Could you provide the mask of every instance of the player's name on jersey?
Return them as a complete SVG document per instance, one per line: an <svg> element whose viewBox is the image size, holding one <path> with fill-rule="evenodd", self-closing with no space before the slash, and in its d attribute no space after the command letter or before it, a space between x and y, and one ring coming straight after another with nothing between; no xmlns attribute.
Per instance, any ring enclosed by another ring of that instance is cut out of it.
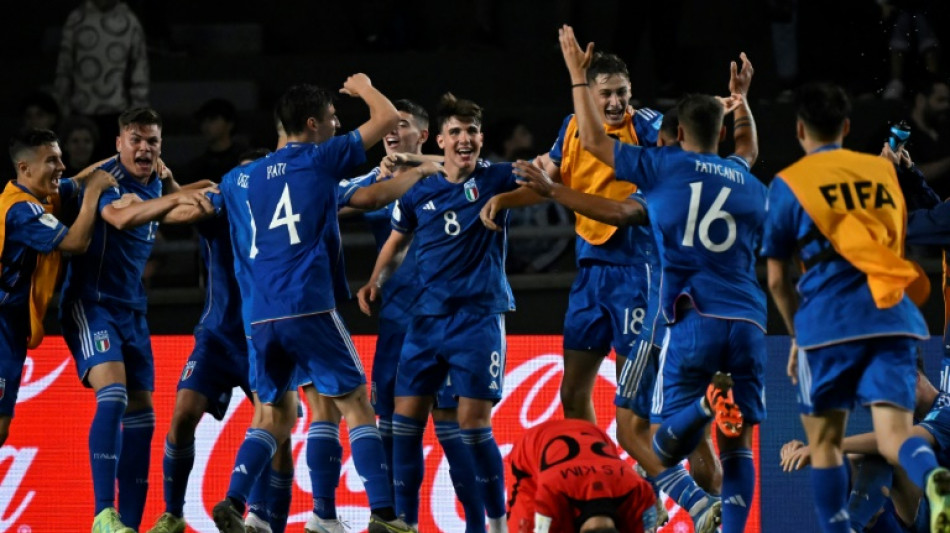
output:
<svg viewBox="0 0 950 533"><path fill-rule="evenodd" d="M843 182L824 185L819 187L820 191L829 207L834 208L838 202L843 201L846 210L856 209L855 198L862 209L866 209L873 193L874 202L873 208L878 209L888 205L892 208L897 208L895 203L885 184L868 181L857 181L853 182Z"/></svg>
<svg viewBox="0 0 950 533"><path fill-rule="evenodd" d="M286 163L279 162L274 164L266 166L266 171L267 179L276 178L284 175L286 171Z"/></svg>
<svg viewBox="0 0 950 533"><path fill-rule="evenodd" d="M739 184L744 184L744 174L740 171L721 164L696 160L695 163L695 171L717 175Z"/></svg>

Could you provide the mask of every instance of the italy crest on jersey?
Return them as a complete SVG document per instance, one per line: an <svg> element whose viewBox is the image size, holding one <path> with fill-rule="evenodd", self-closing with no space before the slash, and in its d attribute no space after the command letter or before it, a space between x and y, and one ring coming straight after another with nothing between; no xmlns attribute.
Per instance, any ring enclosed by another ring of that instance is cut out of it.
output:
<svg viewBox="0 0 950 533"><path fill-rule="evenodd" d="M5 394L5 390L6 380L5 378L0 378L0 400L4 399Z"/></svg>
<svg viewBox="0 0 950 533"><path fill-rule="evenodd" d="M196 361L188 361L182 373L181 377L181 381L184 381L191 377L196 365Z"/></svg>
<svg viewBox="0 0 950 533"><path fill-rule="evenodd" d="M100 353L108 351L111 346L109 336L107 331L99 331L94 334L94 341L95 349Z"/></svg>
<svg viewBox="0 0 950 533"><path fill-rule="evenodd" d="M475 202L479 196L479 192L474 178L470 178L464 185L464 191L466 198L469 202Z"/></svg>

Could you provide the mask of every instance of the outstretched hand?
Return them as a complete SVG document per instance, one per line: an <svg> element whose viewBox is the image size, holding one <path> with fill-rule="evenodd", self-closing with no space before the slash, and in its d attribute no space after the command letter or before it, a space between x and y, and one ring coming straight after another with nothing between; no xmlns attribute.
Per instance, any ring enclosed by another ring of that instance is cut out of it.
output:
<svg viewBox="0 0 950 533"><path fill-rule="evenodd" d="M564 25L559 31L559 40L562 53L566 65L568 69L573 83L587 83L586 73L593 57L594 43L592 42L587 44L586 50L581 48L574 34L573 28L568 25Z"/></svg>
<svg viewBox="0 0 950 533"><path fill-rule="evenodd" d="M552 197L553 190L556 185L549 175L541 169L528 161L519 160L514 163L514 174L518 176L517 182L522 185L530 189L542 197Z"/></svg>
<svg viewBox="0 0 950 533"><path fill-rule="evenodd" d="M743 52L740 53L741 66L741 70L735 61L730 63L730 76L729 89L730 93L737 93L746 96L748 93L754 71L753 67L746 54Z"/></svg>

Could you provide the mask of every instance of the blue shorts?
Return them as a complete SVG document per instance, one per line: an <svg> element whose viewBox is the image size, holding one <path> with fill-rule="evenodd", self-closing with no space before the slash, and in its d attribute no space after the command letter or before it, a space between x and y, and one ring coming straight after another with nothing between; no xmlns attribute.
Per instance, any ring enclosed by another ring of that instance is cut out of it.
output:
<svg viewBox="0 0 950 533"><path fill-rule="evenodd" d="M88 387L88 374L93 367L108 362L123 362L125 367L127 391L154 391L154 366L148 326L145 313L125 307L102 303L94 303L77 300L64 304L60 310L60 319L64 338L76 364L78 374L84 385Z"/></svg>
<svg viewBox="0 0 950 533"><path fill-rule="evenodd" d="M505 322L503 314L473 314L459 312L451 315L415 317L406 336L401 354L394 396L435 396L448 381L455 389L450 396L497 401L502 397L506 355Z"/></svg>
<svg viewBox="0 0 950 533"><path fill-rule="evenodd" d="M891 336L857 340L816 348L799 350L798 361L798 400L801 414L819 414L827 410L852 410L858 400L863 406L881 402L891 404L913 411L915 403L916 375L916 362L919 340L909 337Z"/></svg>
<svg viewBox="0 0 950 533"><path fill-rule="evenodd" d="M635 348L627 358L622 368L617 385L617 390L614 401L615 406L633 411L639 418L650 420L653 393L657 375L658 367L659 347L641 338L636 344Z"/></svg>
<svg viewBox="0 0 950 533"><path fill-rule="evenodd" d="M0 415L13 416L22 377L22 373L27 353L27 344L31 326L30 321L30 312L28 307L24 306L11 309L0 307Z"/></svg>
<svg viewBox="0 0 950 533"><path fill-rule="evenodd" d="M633 266L595 263L581 266L572 285L563 330L563 349L568 350L591 351L605 354L613 347L619 355L627 355L642 331L648 303L648 270L645 265Z"/></svg>
<svg viewBox="0 0 950 533"><path fill-rule="evenodd" d="M664 337L659 359L659 366L650 422L659 423L699 400L704 394L714 374L718 371L730 373L734 382L733 391L734 399L748 424L757 424L765 421L765 366L767 357L764 332L755 324L747 321L715 318L701 315L693 309L687 309L680 320L668 326Z"/></svg>
<svg viewBox="0 0 950 533"><path fill-rule="evenodd" d="M188 389L205 396L208 400L207 412L217 419L221 421L230 403L232 392L235 387L240 387L250 399L251 389L249 381L249 362L246 343L243 337L233 343L224 341L206 330L196 331L194 349L185 364L176 390Z"/></svg>
<svg viewBox="0 0 950 533"><path fill-rule="evenodd" d="M253 356L255 360L255 382L260 400L265 403L275 403L288 391L295 390L299 382L298 369L307 376L320 394L333 397L346 395L366 383L364 369L351 338L336 310L299 317L262 322L252 325Z"/></svg>

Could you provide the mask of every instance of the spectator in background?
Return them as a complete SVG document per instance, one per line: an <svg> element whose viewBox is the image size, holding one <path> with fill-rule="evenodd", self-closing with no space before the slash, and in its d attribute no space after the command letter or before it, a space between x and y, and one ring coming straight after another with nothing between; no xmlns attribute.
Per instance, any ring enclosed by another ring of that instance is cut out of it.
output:
<svg viewBox="0 0 950 533"><path fill-rule="evenodd" d="M912 100L912 108L910 120L911 136L906 149L914 155L914 161L926 178L929 184L943 201L950 196L950 119L950 78L935 76L927 76L918 86Z"/></svg>
<svg viewBox="0 0 950 533"><path fill-rule="evenodd" d="M487 160L494 162L502 162L515 161L522 152L530 152L535 155L533 135L525 123L516 118L506 117L496 122L485 130L491 134L493 141L488 148Z"/></svg>
<svg viewBox="0 0 950 533"><path fill-rule="evenodd" d="M557 262L570 247L574 239L573 227L575 222L572 214L559 203L547 201L519 209L509 210L509 226L510 238L515 244L509 247L506 268L509 273L523 273L528 274L555 271ZM532 161L537 152L530 147L510 152L510 161L523 160ZM558 228L562 230L560 237L554 235L523 238L524 232L535 234L537 229Z"/></svg>
<svg viewBox="0 0 950 533"><path fill-rule="evenodd" d="M894 21L888 45L890 52L890 74L891 78L882 95L884 99L898 100L902 97L905 89L903 80L906 74L906 57L916 43L919 61L927 72L936 73L939 68L939 40L927 16L929 0L877 0L881 5L883 18L887 21Z"/></svg>
<svg viewBox="0 0 950 533"><path fill-rule="evenodd" d="M22 100L19 107L19 112L22 122L21 126L25 129L42 129L54 131L61 117L60 108L55 99L47 93L42 91L35 91Z"/></svg>
<svg viewBox="0 0 950 533"><path fill-rule="evenodd" d="M125 109L148 105L149 75L145 36L139 21L126 4L116 0L86 0L69 14L63 27L61 44L56 69L55 94L65 115L77 114L87 116L94 120L103 138L109 139L118 136L117 118ZM116 153L110 143L103 143L101 150L95 154L96 159Z"/></svg>
<svg viewBox="0 0 950 533"><path fill-rule="evenodd" d="M798 0L769 0L767 6L770 22L773 51L776 72L780 86L779 101L790 102L793 97L792 88L797 85L799 74L798 16Z"/></svg>
<svg viewBox="0 0 950 533"><path fill-rule="evenodd" d="M65 121L61 131L61 137L63 144L63 161L66 167L63 176L74 176L95 161L93 157L100 140L98 127L90 118L79 116L74 116Z"/></svg>
<svg viewBox="0 0 950 533"><path fill-rule="evenodd" d="M240 155L247 149L240 143L236 143L233 137L237 116L237 112L233 103L225 99L215 98L205 102L195 114L195 119L199 122L202 135L207 144L206 151L188 164L188 173L178 180L182 185L202 179L217 180L233 168L238 165Z"/></svg>

